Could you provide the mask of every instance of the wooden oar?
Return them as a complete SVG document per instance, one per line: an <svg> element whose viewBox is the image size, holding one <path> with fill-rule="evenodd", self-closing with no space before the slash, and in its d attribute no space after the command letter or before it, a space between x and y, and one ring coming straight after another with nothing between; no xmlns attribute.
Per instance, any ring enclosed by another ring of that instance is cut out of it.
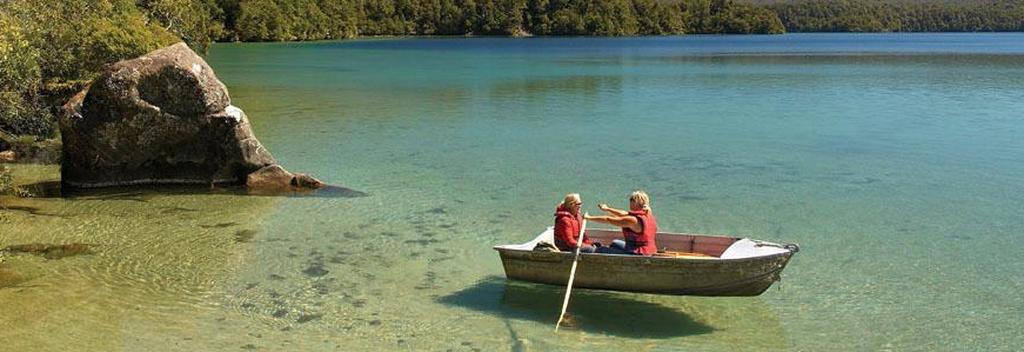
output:
<svg viewBox="0 0 1024 352"><path fill-rule="evenodd" d="M568 304L573 283L581 246L586 227L586 221L587 213L585 213L581 226L580 232L578 236L574 259L572 264L569 278L566 292L558 321L556 323L555 332L557 332L564 317Z"/></svg>

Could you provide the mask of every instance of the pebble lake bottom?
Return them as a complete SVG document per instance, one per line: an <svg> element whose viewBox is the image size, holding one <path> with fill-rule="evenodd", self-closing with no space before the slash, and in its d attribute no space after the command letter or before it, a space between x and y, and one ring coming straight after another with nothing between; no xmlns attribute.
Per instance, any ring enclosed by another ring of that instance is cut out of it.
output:
<svg viewBox="0 0 1024 352"><path fill-rule="evenodd" d="M0 211L0 246L31 243L83 243L91 250L62 257L8 254L0 272L0 351L310 350L519 351L575 350L612 351L1017 351L1024 343L1024 195L1024 34L964 34L792 34L773 36L698 36L637 38L402 38L308 43L214 44L207 58L237 105L250 116L257 136L285 167L368 194L362 197L344 193L310 197L243 196L231 191L116 190L70 197L3 198L9 208ZM663 231L734 235L802 245L779 282L758 298L702 298L575 290L569 309L576 326L553 333L563 288L506 281L492 245L525 242L550 225L555 204L568 192L582 193L585 210L595 213L599 201L622 207L630 190L646 189ZM59 174L57 166L13 165L16 179L24 183L55 181Z"/></svg>

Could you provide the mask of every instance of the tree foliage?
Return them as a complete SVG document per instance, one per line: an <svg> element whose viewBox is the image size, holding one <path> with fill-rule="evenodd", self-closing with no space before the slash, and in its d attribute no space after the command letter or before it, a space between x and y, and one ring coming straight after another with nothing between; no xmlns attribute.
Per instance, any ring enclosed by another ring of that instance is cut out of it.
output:
<svg viewBox="0 0 1024 352"><path fill-rule="evenodd" d="M339 39L363 35L587 35L617 36L698 33L782 33L784 29L776 15L768 8L725 0L422 0L221 0L228 38L252 41Z"/></svg>
<svg viewBox="0 0 1024 352"><path fill-rule="evenodd" d="M0 0L0 132L53 136L55 109L101 70L104 65L143 54L181 39L201 53L215 40L276 41L338 39L372 35L592 35L618 36L699 33L774 33L819 31L823 32L928 31L1024 31L1024 0L987 0L964 2L945 0L744 0L365 0Z"/></svg>
<svg viewBox="0 0 1024 352"><path fill-rule="evenodd" d="M768 5L776 12L788 31L797 32L937 32L1020 31L1024 30L1024 0L992 0L965 2L887 2L867 0L803 0Z"/></svg>
<svg viewBox="0 0 1024 352"><path fill-rule="evenodd" d="M0 2L0 130L13 134L26 134L48 137L55 133L54 118L55 108L65 101L70 93L79 88L106 64L126 58L137 56L161 46L177 41L176 37L149 19L133 0L64 0L56 2L44 0L12 0Z"/></svg>
<svg viewBox="0 0 1024 352"><path fill-rule="evenodd" d="M211 42L224 36L224 12L214 0L138 0L137 5L148 14L151 19L156 21L167 31L174 34L190 46L198 51L205 52Z"/></svg>
<svg viewBox="0 0 1024 352"><path fill-rule="evenodd" d="M41 81L40 52L29 40L26 31L16 19L4 13L0 13L0 131L23 134L52 134L52 118L41 109L39 102L34 93L38 90Z"/></svg>

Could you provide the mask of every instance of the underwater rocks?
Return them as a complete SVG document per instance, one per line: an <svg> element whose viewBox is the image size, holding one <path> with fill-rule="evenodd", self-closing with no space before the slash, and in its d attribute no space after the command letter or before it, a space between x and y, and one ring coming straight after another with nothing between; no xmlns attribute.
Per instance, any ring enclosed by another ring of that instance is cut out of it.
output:
<svg viewBox="0 0 1024 352"><path fill-rule="evenodd" d="M235 242L240 243L246 243L251 242L254 237L255 237L257 233L255 230L246 229L242 230L236 232L234 236Z"/></svg>
<svg viewBox="0 0 1024 352"><path fill-rule="evenodd" d="M41 256L47 259L59 259L72 256L81 255L92 254L92 245L76 243L68 244L49 244L31 243L33 244L12 245L0 250L0 253L5 252L12 254L16 254L21 253Z"/></svg>
<svg viewBox="0 0 1024 352"><path fill-rule="evenodd" d="M31 278L5 267L4 263L7 257L15 254L27 254L41 256L47 259L54 260L72 256L93 254L92 245L76 243L68 244L47 244L34 243L30 244L12 245L0 249L0 289L4 288L15 287L24 282L28 281Z"/></svg>
<svg viewBox="0 0 1024 352"><path fill-rule="evenodd" d="M59 121L63 146L61 175L64 186L80 188L149 184L245 184L252 173L267 167L280 167L271 154L254 136L248 118L242 110L232 105L226 88L206 62L182 42L134 59L121 61L110 66L84 90L72 98L65 106ZM280 189L316 189L324 184L306 175L302 180L275 178L250 186Z"/></svg>

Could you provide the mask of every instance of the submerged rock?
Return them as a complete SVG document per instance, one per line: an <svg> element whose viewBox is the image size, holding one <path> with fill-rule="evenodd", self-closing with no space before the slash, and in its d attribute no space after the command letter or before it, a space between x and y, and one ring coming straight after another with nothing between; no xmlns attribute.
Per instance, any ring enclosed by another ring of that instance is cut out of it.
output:
<svg viewBox="0 0 1024 352"><path fill-rule="evenodd" d="M146 184L212 184L219 183L240 184L247 183L249 174L270 166L280 168L271 154L254 136L248 118L242 110L232 105L227 90L204 60L182 42L150 53L139 58L117 62L109 67L85 89L68 102L59 121L63 143L62 183L67 186L83 188ZM293 183L292 178L286 181L275 179L253 186L281 188L316 188L323 184L318 181Z"/></svg>
<svg viewBox="0 0 1024 352"><path fill-rule="evenodd" d="M246 243L251 242L257 233L255 230L248 229L242 230L236 232L234 236L235 242L240 243Z"/></svg>
<svg viewBox="0 0 1024 352"><path fill-rule="evenodd" d="M87 254L92 254L91 245L78 243L66 244L49 244L31 243L33 244L11 245L2 250L13 254L22 253L42 256L48 259L59 259L72 256Z"/></svg>

